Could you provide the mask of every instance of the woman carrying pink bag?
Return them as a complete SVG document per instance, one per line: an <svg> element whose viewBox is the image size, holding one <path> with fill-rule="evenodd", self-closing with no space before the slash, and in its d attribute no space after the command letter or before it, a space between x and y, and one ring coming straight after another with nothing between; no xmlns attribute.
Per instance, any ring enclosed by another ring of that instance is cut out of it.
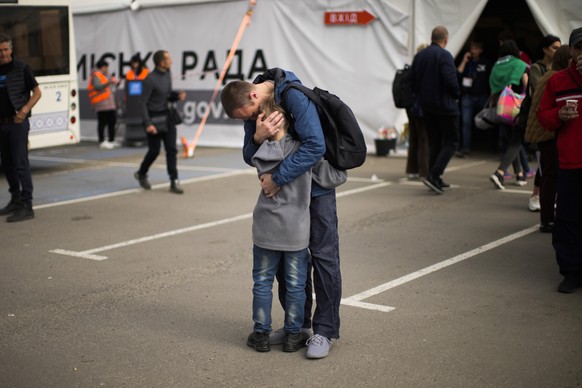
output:
<svg viewBox="0 0 582 388"><path fill-rule="evenodd" d="M523 129L514 124L528 83L527 64L519 59L519 49L514 40L505 40L500 47L500 58L493 66L489 81L492 94L501 94L498 101L497 118L501 131L505 131L509 134L510 142L501 159L500 165L490 177L491 182L499 189L505 189L503 177L509 167L517 158L523 141ZM527 178L518 160L514 165L518 186L524 186L527 182Z"/></svg>

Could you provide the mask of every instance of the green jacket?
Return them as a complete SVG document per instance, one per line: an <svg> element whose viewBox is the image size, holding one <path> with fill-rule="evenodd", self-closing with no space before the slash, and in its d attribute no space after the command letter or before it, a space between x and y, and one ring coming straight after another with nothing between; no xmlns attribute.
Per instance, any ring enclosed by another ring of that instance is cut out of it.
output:
<svg viewBox="0 0 582 388"><path fill-rule="evenodd" d="M505 86L514 85L520 86L522 76L526 70L528 64L513 56L509 55L499 59L493 66L489 80L491 92L492 94L499 93L503 90Z"/></svg>

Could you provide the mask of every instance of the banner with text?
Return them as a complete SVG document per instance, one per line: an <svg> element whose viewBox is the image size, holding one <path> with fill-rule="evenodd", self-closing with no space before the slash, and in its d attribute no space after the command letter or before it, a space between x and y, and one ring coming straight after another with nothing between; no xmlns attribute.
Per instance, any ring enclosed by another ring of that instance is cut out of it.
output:
<svg viewBox="0 0 582 388"><path fill-rule="evenodd" d="M394 125L400 112L393 104L391 86L395 71L408 61L409 17L391 5L389 0L368 0L356 2L345 0L334 1L331 8L328 0L282 0L272 1L258 0L253 12L251 25L247 29L223 83L236 79L251 80L268 68L279 67L292 71L309 87L317 86L335 93L348 104L357 116L371 150L379 127ZM210 110L208 120L198 144L209 146L241 147L243 135L241 122L228 119L222 109L219 98L210 106L209 101L232 43L248 4L244 1L227 1L216 3L205 3L75 15L75 26L82 118L94 117L86 97L87 82L94 64L102 58L109 62L109 71L120 77L127 73L131 56L139 52L149 69L153 68L152 54L159 49L169 50L173 60L173 88L187 91L187 100L180 105L185 118L179 129L179 135L191 139L206 111ZM330 25L325 23L324 14L331 11L355 11L373 15L374 19L366 24Z"/></svg>

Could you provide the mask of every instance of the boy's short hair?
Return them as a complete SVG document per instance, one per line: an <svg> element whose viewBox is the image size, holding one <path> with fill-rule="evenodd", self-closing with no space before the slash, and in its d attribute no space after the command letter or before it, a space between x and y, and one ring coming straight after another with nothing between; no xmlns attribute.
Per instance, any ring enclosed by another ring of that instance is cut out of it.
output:
<svg viewBox="0 0 582 388"><path fill-rule="evenodd" d="M285 112L282 107L275 103L274 96L273 98L269 98L264 101L260 106L260 112L263 113L265 118L274 112L279 112L283 114L284 118L281 128L286 132L287 132L289 126L287 121Z"/></svg>

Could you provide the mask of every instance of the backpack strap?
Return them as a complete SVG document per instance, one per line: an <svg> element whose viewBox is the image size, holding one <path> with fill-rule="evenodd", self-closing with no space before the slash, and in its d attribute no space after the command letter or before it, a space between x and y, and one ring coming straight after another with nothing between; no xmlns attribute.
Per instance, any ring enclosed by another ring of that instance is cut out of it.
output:
<svg viewBox="0 0 582 388"><path fill-rule="evenodd" d="M324 108L321 102L319 97L313 90L309 88L304 85L297 82L290 82L284 89L281 94L281 98L282 104L286 98L286 94L291 87L300 91L304 94L319 107Z"/></svg>
<svg viewBox="0 0 582 388"><path fill-rule="evenodd" d="M281 94L282 96L286 95L287 91L291 88L295 88L303 93L312 100L315 101L319 100L318 99L318 98L314 92L310 89L302 84L301 84L297 82L290 82L285 88Z"/></svg>
<svg viewBox="0 0 582 388"><path fill-rule="evenodd" d="M281 105L284 111L289 124L290 133L293 138L298 139L295 129L294 125L295 121L295 117L292 113L288 111L286 101L287 97L287 93L291 88L296 89L300 91L304 94L319 107L321 106L318 96L309 88L298 82L289 82L285 87L281 93Z"/></svg>

